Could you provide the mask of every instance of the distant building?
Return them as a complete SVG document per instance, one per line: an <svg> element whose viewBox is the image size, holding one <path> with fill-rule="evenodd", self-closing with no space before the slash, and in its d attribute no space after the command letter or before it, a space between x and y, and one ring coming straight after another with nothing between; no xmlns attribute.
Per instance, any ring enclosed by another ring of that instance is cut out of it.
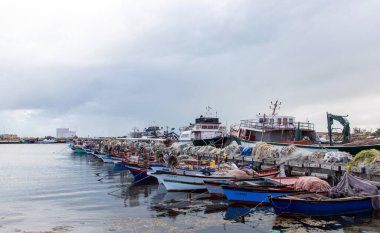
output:
<svg viewBox="0 0 380 233"><path fill-rule="evenodd" d="M143 132L135 131L136 132L131 132L130 135L131 138L142 138L143 134Z"/></svg>
<svg viewBox="0 0 380 233"><path fill-rule="evenodd" d="M20 143L21 141L21 139L15 134L1 134L0 137L0 143Z"/></svg>
<svg viewBox="0 0 380 233"><path fill-rule="evenodd" d="M71 138L76 137L76 131L70 131L70 129L68 128L57 128L56 130L57 134L57 138Z"/></svg>

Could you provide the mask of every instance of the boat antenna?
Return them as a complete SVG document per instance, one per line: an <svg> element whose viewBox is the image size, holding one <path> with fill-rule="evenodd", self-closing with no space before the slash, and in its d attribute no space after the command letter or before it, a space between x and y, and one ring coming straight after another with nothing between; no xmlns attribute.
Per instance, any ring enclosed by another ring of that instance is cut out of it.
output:
<svg viewBox="0 0 380 233"><path fill-rule="evenodd" d="M209 106L207 106L206 109L206 116L209 115L211 116L212 115L211 110L213 109Z"/></svg>
<svg viewBox="0 0 380 233"><path fill-rule="evenodd" d="M272 111L272 116L276 116L278 114L277 111L282 107L280 107L282 103L277 100L273 103L272 101L270 102L271 104L269 107L269 109L273 110Z"/></svg>

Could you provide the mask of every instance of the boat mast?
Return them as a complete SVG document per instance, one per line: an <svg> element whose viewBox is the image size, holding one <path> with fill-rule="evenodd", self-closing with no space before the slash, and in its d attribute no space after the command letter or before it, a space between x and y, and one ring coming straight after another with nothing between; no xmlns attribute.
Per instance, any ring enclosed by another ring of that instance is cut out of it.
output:
<svg viewBox="0 0 380 233"><path fill-rule="evenodd" d="M276 116L277 114L277 112L276 111L280 109L281 104L282 103L277 100L273 103L271 100L271 106L270 104L269 109L272 109L272 117ZM265 130L265 126L266 114L264 114L262 126L261 142L262 140L263 142L263 135Z"/></svg>
<svg viewBox="0 0 380 233"><path fill-rule="evenodd" d="M272 116L276 116L277 114L277 112L275 111L279 110L282 103L277 100L276 100L274 104L271 100L271 106L270 104L269 108L272 109Z"/></svg>

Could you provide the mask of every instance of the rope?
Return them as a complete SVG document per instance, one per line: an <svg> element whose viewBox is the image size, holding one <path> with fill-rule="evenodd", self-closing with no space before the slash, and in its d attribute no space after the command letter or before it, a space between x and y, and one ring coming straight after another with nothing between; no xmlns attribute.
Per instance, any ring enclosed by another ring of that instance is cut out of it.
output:
<svg viewBox="0 0 380 233"><path fill-rule="evenodd" d="M130 186L131 186L137 183L142 181L143 180L151 177L152 176L147 176L143 178L138 180L131 183ZM120 188L106 194L112 195L111 194L122 189L122 187Z"/></svg>
<svg viewBox="0 0 380 233"><path fill-rule="evenodd" d="M233 220L235 220L241 217L249 214L257 209L257 207L259 207L266 199L266 198L264 199L260 202L254 207L249 209L247 212L232 219Z"/></svg>
<svg viewBox="0 0 380 233"><path fill-rule="evenodd" d="M100 179L97 180L100 181L106 177L109 176L111 176L115 173L110 174L112 175L107 175L103 177ZM144 171L145 173L145 170L142 171L135 176L137 176L141 175ZM144 179L147 177L143 178ZM148 175L148 177L149 177L149 176Z"/></svg>
<svg viewBox="0 0 380 233"><path fill-rule="evenodd" d="M280 207L276 205L272 200L271 202L272 206L273 206L278 209L282 210L287 209L290 207L292 201L290 198L288 205L285 207ZM271 198L270 196L269 198Z"/></svg>

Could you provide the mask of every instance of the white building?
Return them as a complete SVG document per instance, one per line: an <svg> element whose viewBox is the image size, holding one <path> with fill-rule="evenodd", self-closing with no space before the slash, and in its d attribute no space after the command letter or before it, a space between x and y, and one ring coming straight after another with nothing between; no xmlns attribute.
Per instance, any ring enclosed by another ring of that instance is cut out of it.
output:
<svg viewBox="0 0 380 233"><path fill-rule="evenodd" d="M56 130L57 134L57 138L71 138L76 137L76 131L70 131L69 128L57 128Z"/></svg>

